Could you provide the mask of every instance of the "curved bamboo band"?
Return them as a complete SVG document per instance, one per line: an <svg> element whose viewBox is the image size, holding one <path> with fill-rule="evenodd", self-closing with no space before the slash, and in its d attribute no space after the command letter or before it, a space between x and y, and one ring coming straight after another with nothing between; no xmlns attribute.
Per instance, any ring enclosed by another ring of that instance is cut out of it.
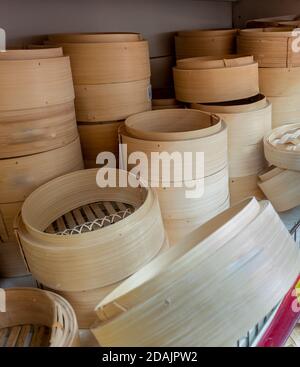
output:
<svg viewBox="0 0 300 367"><path fill-rule="evenodd" d="M6 302L6 312L0 313L0 329L10 327L26 325L40 325L49 327L51 330L50 347L72 347L79 346L78 326L74 311L68 302L58 295L51 292L41 290L32 288L13 288L5 290Z"/></svg>
<svg viewBox="0 0 300 367"><path fill-rule="evenodd" d="M7 111L46 107L69 102L74 99L74 92L69 57L59 57L57 58L52 58L28 60L0 60L0 111ZM27 87L34 82L34 88Z"/></svg>
<svg viewBox="0 0 300 367"><path fill-rule="evenodd" d="M55 58L62 57L63 55L63 51L61 47L53 47L49 48L45 48L37 49L39 48L31 49L10 50L2 51L0 53L0 60L29 60L40 59Z"/></svg>
<svg viewBox="0 0 300 367"><path fill-rule="evenodd" d="M280 97L268 97L268 99L272 105L272 127L275 128L287 124L292 124L296 123L300 121L300 94L288 96Z"/></svg>
<svg viewBox="0 0 300 367"><path fill-rule="evenodd" d="M9 158L33 154L40 153L61 147L70 143L76 139L78 135L74 105L74 101L63 104L41 108L9 111L0 111L0 158Z"/></svg>
<svg viewBox="0 0 300 367"><path fill-rule="evenodd" d="M231 205L235 205L241 201L253 196L258 200L265 199L265 197L258 185L258 175L251 175L253 176L237 177L230 177L229 181L230 197L230 201Z"/></svg>
<svg viewBox="0 0 300 367"><path fill-rule="evenodd" d="M24 203L22 210L22 218L19 222L17 232L30 269L39 282L53 289L68 291L80 291L104 287L126 278L150 260L158 253L164 242L165 236L157 196L151 189L126 187L118 187L118 178L121 173L126 179L128 174L124 171L108 170L113 176L117 171L116 187L99 188L96 183L97 170L92 169L72 173L53 180L42 186L31 194ZM110 226L102 228L96 231L74 235L60 236L43 232L52 222L67 212L87 204L100 201L117 201L132 205L138 209L128 217ZM135 177L130 178L138 183Z"/></svg>
<svg viewBox="0 0 300 367"><path fill-rule="evenodd" d="M95 84L103 84L127 82L142 80L150 77L150 66L148 45L148 41L139 41L137 42L122 42L100 43L60 43L61 48L63 46L64 54L70 57L71 64L74 83L75 85L82 84L92 85Z"/></svg>
<svg viewBox="0 0 300 367"><path fill-rule="evenodd" d="M240 30L237 39L238 52L242 54L252 54L260 67L280 67L284 68L289 67L295 67L300 66L300 57L299 53L293 52L292 44L295 39L292 32L295 27L279 27L275 28L261 28Z"/></svg>
<svg viewBox="0 0 300 367"><path fill-rule="evenodd" d="M0 160L0 169L2 177L0 181L0 203L9 203L22 201L36 188L50 180L61 175L75 170L82 169L83 165L79 137L71 143L63 147L46 152L17 158L5 159Z"/></svg>
<svg viewBox="0 0 300 367"><path fill-rule="evenodd" d="M276 27L280 25L280 23L286 23L295 21L300 18L299 17L298 15L289 15L285 16L271 17L257 19L249 20L246 22L248 28L255 28L262 27L260 28L272 27Z"/></svg>
<svg viewBox="0 0 300 367"><path fill-rule="evenodd" d="M290 124L279 127L273 130L265 136L264 141L264 146L265 156L268 162L273 165L277 167L289 170L300 171L300 140L298 136L300 136L300 124L298 123L296 124Z"/></svg>
<svg viewBox="0 0 300 367"><path fill-rule="evenodd" d="M175 36L175 47L176 55L177 59L182 59L190 57L195 57L211 55L220 56L228 54L234 54L236 50L236 40L237 30L233 29L215 29L211 30L201 30L181 31L177 32L177 36Z"/></svg>
<svg viewBox="0 0 300 367"><path fill-rule="evenodd" d="M231 346L275 305L291 286L299 271L299 250L269 202L258 203L253 199L226 211L193 232L180 243L153 261L126 281L102 302L97 309L100 319L108 320L92 331L103 346L209 346ZM245 310L249 310L249 317L245 318ZM219 333L220 327L227 332ZM216 303L216 290L219 297ZM267 292L265 284L269 285Z"/></svg>
<svg viewBox="0 0 300 367"><path fill-rule="evenodd" d="M75 85L76 103L75 107L76 111L77 120L81 122L97 122L122 120L133 114L139 113L147 110L151 110L151 101L150 92L151 88L149 79L124 83L103 84L93 85Z"/></svg>
<svg viewBox="0 0 300 367"><path fill-rule="evenodd" d="M49 41L55 43L101 43L122 42L134 42L142 40L142 36L138 33L114 32L108 33L76 33L54 34L48 35Z"/></svg>
<svg viewBox="0 0 300 367"><path fill-rule="evenodd" d="M264 175L259 176L260 179L259 186L266 196L271 202L275 209L279 212L286 211L300 205L300 194L299 190L300 184L300 172L293 171L283 170L277 168L273 168L271 171Z"/></svg>
<svg viewBox="0 0 300 367"><path fill-rule="evenodd" d="M300 75L300 67L296 67L294 68L259 68L259 75L260 87L261 93L268 97L281 97L288 96L299 95Z"/></svg>
<svg viewBox="0 0 300 367"><path fill-rule="evenodd" d="M259 93L258 78L258 64L254 62L252 57L248 56L245 57L236 56L224 59L208 57L187 59L177 61L177 66L173 68L175 91L176 97L179 101L193 103L198 103L221 102L241 99L250 97Z"/></svg>

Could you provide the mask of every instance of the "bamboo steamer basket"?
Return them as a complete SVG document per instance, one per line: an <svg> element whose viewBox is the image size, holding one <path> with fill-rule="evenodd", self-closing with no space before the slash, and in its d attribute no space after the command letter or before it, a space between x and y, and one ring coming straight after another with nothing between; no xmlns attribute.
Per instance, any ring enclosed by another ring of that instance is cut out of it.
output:
<svg viewBox="0 0 300 367"><path fill-rule="evenodd" d="M258 175L251 175L253 176L237 177L230 177L229 181L230 197L230 205L234 205L247 198L253 196L258 200L266 199L263 193L260 189L258 185Z"/></svg>
<svg viewBox="0 0 300 367"><path fill-rule="evenodd" d="M174 80L176 99L183 102L194 103L200 103L221 102L241 99L251 97L259 93L258 76L258 65L254 61L252 56L247 56L231 55L223 58L213 57L203 57L178 60L176 65L173 69Z"/></svg>
<svg viewBox="0 0 300 367"><path fill-rule="evenodd" d="M91 85L75 85L76 103L75 107L76 111L77 120L81 122L96 122L115 121L124 119L131 115L144 111L151 110L151 88L149 79L143 79L145 80L123 83L103 84Z"/></svg>
<svg viewBox="0 0 300 367"><path fill-rule="evenodd" d="M236 40L237 30L233 29L210 29L204 30L179 31L175 37L175 50L177 59L181 59L194 57L207 56L209 55L214 56L221 56L230 54L234 54L236 51Z"/></svg>
<svg viewBox="0 0 300 367"><path fill-rule="evenodd" d="M30 346L35 347L39 346L62 347L75 347L79 346L79 342L78 327L74 311L68 302L61 297L53 293L33 288L13 288L2 290L5 294L6 312L0 313L0 328L2 336L8 333L8 339L4 346L8 347L19 346ZM30 342L27 341L30 337Z"/></svg>
<svg viewBox="0 0 300 367"><path fill-rule="evenodd" d="M63 55L63 51L61 47L54 47L46 48L42 47L39 49L40 48L30 49L11 49L3 51L4 50L1 51L0 56L0 60L29 60L40 59L55 58L62 57Z"/></svg>
<svg viewBox="0 0 300 367"><path fill-rule="evenodd" d="M292 42L296 39L292 32L295 27L279 27L275 28L260 28L240 30L237 39L238 53L243 54L252 54L260 67L273 67L277 68L294 67L300 66L300 54L292 51Z"/></svg>
<svg viewBox="0 0 300 367"><path fill-rule="evenodd" d="M78 128L81 144L83 156L85 164L85 168L96 168L96 158L100 152L110 152L114 154L117 159L118 157L118 130L123 121L114 121L116 122L97 123L91 124L83 123L79 123Z"/></svg>
<svg viewBox="0 0 300 367"><path fill-rule="evenodd" d="M28 269L24 260L18 244L15 238L13 241L7 242L0 242L0 278L4 278L21 277L25 276L29 274Z"/></svg>
<svg viewBox="0 0 300 367"><path fill-rule="evenodd" d="M102 43L123 42L131 42L140 41L143 39L140 33L125 32L114 32L108 33L102 32L104 33L74 33L54 34L48 35L48 39L50 43Z"/></svg>
<svg viewBox="0 0 300 367"><path fill-rule="evenodd" d="M63 147L46 152L17 158L5 159L0 160L0 168L1 172L0 185L0 203L10 203L22 201L36 188L50 180L63 174L77 170L82 169L83 165L79 137L76 140Z"/></svg>
<svg viewBox="0 0 300 367"><path fill-rule="evenodd" d="M279 212L283 212L292 209L300 204L300 195L299 191L300 183L300 172L279 169L273 167L270 171L263 175L259 176L260 181L259 186L266 196L271 202L275 209Z"/></svg>
<svg viewBox="0 0 300 367"><path fill-rule="evenodd" d="M123 282L121 281L112 285L87 291L75 292L61 292L53 291L59 294L64 298L71 304L75 311L78 323L80 329L87 329L93 326L96 322L97 316L95 312L95 307L109 294L117 287ZM169 243L165 242L158 256L162 253L168 249L168 244Z"/></svg>
<svg viewBox="0 0 300 367"><path fill-rule="evenodd" d="M288 96L278 97L268 97L268 99L272 105L272 127L275 128L283 125L296 123L300 121L300 94Z"/></svg>
<svg viewBox="0 0 300 367"><path fill-rule="evenodd" d="M194 231L181 242L153 261L126 281L97 306L98 315L103 322L92 331L102 346L140 346L147 347L154 346L168 347L231 346L280 301L290 287L299 272L299 249L269 202L258 203L253 199L228 210ZM216 303L216 291L219 296Z"/></svg>
<svg viewBox="0 0 300 367"><path fill-rule="evenodd" d="M150 77L150 68L148 42L139 40L135 42L110 42L88 43L62 43L58 44L63 47L64 54L70 57L73 79L75 85L81 84L85 85L118 83L142 80Z"/></svg>
<svg viewBox="0 0 300 367"><path fill-rule="evenodd" d="M0 111L7 111L29 109L46 107L73 101L74 97L74 92L69 57L58 57L52 58L28 60L0 60ZM28 88L29 85L35 86L32 88Z"/></svg>
<svg viewBox="0 0 300 367"><path fill-rule="evenodd" d="M254 98L238 101L236 105L234 101L219 105L213 104L192 104L191 108L197 109L206 112L217 114L226 122L228 130L229 169L229 173L230 177L241 177L255 175L265 168L266 164L263 151L263 137L272 127L272 114L271 105L264 96L259 95Z"/></svg>
<svg viewBox="0 0 300 367"><path fill-rule="evenodd" d="M74 292L104 287L126 278L152 259L160 250L165 240L165 235L158 202L157 196L153 190L142 187L138 188L118 186L118 178L127 179L129 173L107 168L108 175L117 175L116 187L98 188L96 181L97 169L79 171L57 178L42 186L31 194L26 200L22 209L22 216L19 220L16 232L25 255L28 266L35 278L41 283L52 289ZM129 204L136 208L135 212L128 217L112 226L105 227L96 231L71 235L60 235L44 232L53 221L72 210L91 203L96 203L101 201L117 201ZM141 184L134 176L130 175L135 184Z"/></svg>
<svg viewBox="0 0 300 367"><path fill-rule="evenodd" d="M78 135L75 115L74 102L73 101L53 106L31 109L7 111L0 111L0 158L10 158L39 153L62 147L70 143L76 139Z"/></svg>
<svg viewBox="0 0 300 367"><path fill-rule="evenodd" d="M259 73L260 87L261 93L268 97L281 97L288 96L299 95L300 75L300 67L295 67L293 68L259 68Z"/></svg>
<svg viewBox="0 0 300 367"><path fill-rule="evenodd" d="M280 168L289 170L300 171L300 140L298 136L300 133L300 123L295 124L290 124L279 127L273 130L266 135L264 139L264 146L265 156L268 162L273 165Z"/></svg>

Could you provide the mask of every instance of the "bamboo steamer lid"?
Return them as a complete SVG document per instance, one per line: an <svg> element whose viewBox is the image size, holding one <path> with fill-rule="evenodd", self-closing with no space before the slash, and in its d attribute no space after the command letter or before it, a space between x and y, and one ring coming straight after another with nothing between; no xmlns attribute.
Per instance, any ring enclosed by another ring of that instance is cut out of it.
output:
<svg viewBox="0 0 300 367"><path fill-rule="evenodd" d="M272 105L272 127L275 128L283 125L296 123L300 121L300 94L288 96L280 97L268 97L268 99Z"/></svg>
<svg viewBox="0 0 300 367"><path fill-rule="evenodd" d="M279 302L294 281L299 271L299 251L295 243L269 202L258 203L253 199L226 211L187 236L184 240L153 261L126 281L103 301L97 307L98 316L106 321L92 331L102 346L159 346L164 347L169 346L231 346L273 307ZM217 303L215 297L217 291L219 296ZM268 293L264 285L268 283ZM250 314L245 319L245 311ZM226 330L220 333L219 329Z"/></svg>
<svg viewBox="0 0 300 367"><path fill-rule="evenodd" d="M0 313L0 329L15 327L22 327L23 325L44 326L51 329L50 337L48 342L50 347L74 347L79 346L79 342L78 327L74 311L68 302L58 295L51 292L41 290L33 288L13 288L2 290L5 292L6 308L6 312ZM45 335L39 335L40 339ZM15 339L19 336L15 334ZM8 344L12 341L7 341Z"/></svg>
<svg viewBox="0 0 300 367"><path fill-rule="evenodd" d="M241 99L250 97L259 93L258 78L258 65L253 60L253 56L247 56L231 55L223 58L203 57L179 60L177 61L177 65L173 69L176 98L180 101L191 103L200 103L221 102Z"/></svg>
<svg viewBox="0 0 300 367"><path fill-rule="evenodd" d="M22 253L16 240L8 242L0 242L0 277L2 278L21 277L25 276L30 274L29 273L24 260Z"/></svg>
<svg viewBox="0 0 300 367"><path fill-rule="evenodd" d="M73 101L53 106L32 109L5 111L0 111L0 158L9 158L39 153L62 147L70 143L76 139L78 135L75 115L74 102Z"/></svg>
<svg viewBox="0 0 300 367"><path fill-rule="evenodd" d="M87 85L75 85L76 103L75 107L76 111L77 120L81 122L96 122L115 121L124 119L133 114L149 110L151 110L151 88L149 79L144 80L122 83Z"/></svg>
<svg viewBox="0 0 300 367"><path fill-rule="evenodd" d="M48 181L63 174L83 168L83 165L79 137L76 140L63 147L46 152L17 158L5 159L0 159L0 169L2 173L0 181L0 203L7 203L23 201L33 190Z"/></svg>
<svg viewBox="0 0 300 367"><path fill-rule="evenodd" d="M61 47L55 47L45 48L41 47L43 48L27 49L16 49L1 51L0 54L0 60L28 60L41 59L54 58L63 57L63 51Z"/></svg>
<svg viewBox="0 0 300 367"><path fill-rule="evenodd" d="M110 42L88 43L62 43L58 44L63 47L64 54L70 57L71 64L74 83L75 85L82 84L86 85L95 84L105 84L126 82L142 80L150 77L150 69L148 41L140 41L133 42Z"/></svg>
<svg viewBox="0 0 300 367"><path fill-rule="evenodd" d="M76 33L54 34L48 35L49 41L53 43L102 43L123 42L134 42L142 40L142 36L138 33L114 32L109 33Z"/></svg>
<svg viewBox="0 0 300 367"><path fill-rule="evenodd" d="M204 30L179 31L175 37L175 47L176 55L177 59L181 59L193 57L205 56L209 55L216 56L220 56L228 54L234 54L236 50L236 40L237 30L233 29L210 29Z"/></svg>
<svg viewBox="0 0 300 367"><path fill-rule="evenodd" d="M281 212L289 210L299 205L300 205L300 195L299 191L300 183L300 172L279 169L273 167L270 171L263 175L259 176L260 179L259 186L269 200L270 200L276 211Z"/></svg>
<svg viewBox="0 0 300 367"><path fill-rule="evenodd" d="M108 174L117 175L116 187L98 188L96 181L97 169L79 171L60 177L45 184L31 194L26 200L22 209L22 221L19 217L19 223L16 231L30 269L35 278L41 283L52 289L67 291L78 291L94 289L112 284L126 278L152 259L160 250L165 240L165 235L157 197L153 190L142 187L138 188L117 186L119 177L126 179L129 175L135 184L140 183L135 177L127 172L112 169L108 169ZM44 231L53 221L72 210L87 204L101 201L117 201L129 204L136 208L135 212L128 217L110 226L102 228L97 231L89 232L73 235L61 235L45 233Z"/></svg>
<svg viewBox="0 0 300 367"><path fill-rule="evenodd" d="M6 111L28 109L46 107L69 102L74 99L74 92L69 57L58 57L52 58L28 60L0 60L0 111ZM29 85L34 87L28 88Z"/></svg>
<svg viewBox="0 0 300 367"><path fill-rule="evenodd" d="M268 162L273 165L280 168L289 170L300 171L300 124L299 123L295 124L290 124L279 127L273 130L266 135L264 139L264 146L265 156Z"/></svg>
<svg viewBox="0 0 300 367"><path fill-rule="evenodd" d="M260 28L240 30L237 38L238 52L242 54L252 54L260 67L277 67L281 68L290 67L295 67L300 66L300 54L292 51L292 44L295 39L292 32L295 27L279 27L275 28Z"/></svg>
<svg viewBox="0 0 300 367"><path fill-rule="evenodd" d="M230 204L235 205L241 201L253 196L258 200L265 199L265 197L263 193L260 189L258 185L258 175L251 175L253 176L237 177L232 177L229 179L230 199Z"/></svg>
<svg viewBox="0 0 300 367"><path fill-rule="evenodd" d="M260 87L261 93L268 97L281 97L288 96L299 95L300 75L300 67L295 67L293 68L259 68L259 77Z"/></svg>

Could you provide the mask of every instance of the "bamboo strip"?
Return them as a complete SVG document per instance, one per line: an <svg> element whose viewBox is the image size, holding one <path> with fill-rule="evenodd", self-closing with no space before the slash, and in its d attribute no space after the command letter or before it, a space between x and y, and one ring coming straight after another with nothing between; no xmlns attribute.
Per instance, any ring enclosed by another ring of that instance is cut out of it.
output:
<svg viewBox="0 0 300 367"><path fill-rule="evenodd" d="M258 78L258 67L257 63L253 61L253 57L248 56L244 57L240 56L228 56L223 59L220 58L204 57L185 59L177 61L177 66L173 68L175 91L176 97L179 101L193 103L198 103L221 102L241 99L251 97L259 93Z"/></svg>
<svg viewBox="0 0 300 367"><path fill-rule="evenodd" d="M0 56L0 60L29 60L40 59L55 58L62 57L63 55L63 51L61 47L58 47L44 48L43 47L39 49L38 48L32 49L15 49L3 51L1 51Z"/></svg>
<svg viewBox="0 0 300 367"><path fill-rule="evenodd" d="M78 327L75 314L70 304L61 297L53 293L33 288L12 288L5 290L6 300L6 312L0 313L0 329L4 328L25 325L41 325L49 327L51 330L50 347L71 347L79 345Z"/></svg>
<svg viewBox="0 0 300 367"><path fill-rule="evenodd" d="M192 233L180 243L153 261L126 281L97 306L100 319L108 320L92 331L102 346L162 346L192 347L207 346L231 346L268 312L284 295L294 281L299 271L299 249L269 202L258 203L253 199L226 211Z"/></svg>
<svg viewBox="0 0 300 367"><path fill-rule="evenodd" d="M22 222L20 217L16 231L27 260L28 265L34 276L39 282L53 289L67 291L77 291L88 290L106 286L117 282L127 277L153 258L159 251L163 244L165 237L157 196L152 189L127 187L119 187L119 174L123 180L128 178L128 172L108 169L108 175L117 175L116 187L98 188L96 181L97 169L80 171L57 178L42 186L31 194L24 203L22 210ZM87 204L102 201L115 201L129 204L138 209L127 218L114 224L95 231L73 235L61 236L42 232L55 220L70 211ZM130 175L135 184L140 184L134 176Z"/></svg>
<svg viewBox="0 0 300 367"><path fill-rule="evenodd" d="M115 121L124 119L133 114L151 109L151 88L149 79L125 83L102 84L94 85L75 85L76 103L76 112L77 120L81 122L94 122Z"/></svg>
<svg viewBox="0 0 300 367"><path fill-rule="evenodd" d="M134 42L142 40L142 36L138 33L129 33L123 32L113 33L115 32L107 33L76 33L54 34L48 35L48 38L51 43L101 43L124 42Z"/></svg>
<svg viewBox="0 0 300 367"><path fill-rule="evenodd" d="M6 111L0 111L0 158L9 158L39 153L62 147L74 141L78 135L75 116L74 101L58 105L33 109Z"/></svg>
<svg viewBox="0 0 300 367"><path fill-rule="evenodd" d="M275 27L279 25L283 22L296 21L299 19L299 15L288 15L284 16L272 17L262 18L258 19L248 20L246 24L248 28L267 27Z"/></svg>
<svg viewBox="0 0 300 367"><path fill-rule="evenodd" d="M240 177L231 177L229 181L230 197L230 204L233 205L249 197L254 196L258 200L265 199L265 197L258 185L258 178L257 174L252 176Z"/></svg>
<svg viewBox="0 0 300 367"><path fill-rule="evenodd" d="M179 31L175 37L175 44L176 58L181 59L193 57L208 56L208 55L215 56L221 56L225 55L234 54L236 50L236 40L237 30L233 29L212 29L208 30L202 29L204 30Z"/></svg>

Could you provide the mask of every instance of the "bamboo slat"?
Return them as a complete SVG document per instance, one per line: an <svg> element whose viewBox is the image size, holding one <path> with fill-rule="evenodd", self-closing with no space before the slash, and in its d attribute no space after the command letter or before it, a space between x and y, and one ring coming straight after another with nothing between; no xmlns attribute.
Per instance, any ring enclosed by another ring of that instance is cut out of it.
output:
<svg viewBox="0 0 300 367"><path fill-rule="evenodd" d="M47 48L41 47L43 48L25 49L15 49L3 51L1 51L0 56L0 60L29 60L40 59L55 58L62 57L63 55L63 51L61 47L55 47Z"/></svg>
<svg viewBox="0 0 300 367"><path fill-rule="evenodd" d="M92 330L100 345L107 346L179 347L220 346L231 346L280 301L290 287L299 272L299 249L269 202L258 203L253 198L226 211L200 227L181 242L153 261L126 281L97 306L98 315L104 322Z"/></svg>
<svg viewBox="0 0 300 367"><path fill-rule="evenodd" d="M52 289L67 291L78 291L94 289L112 284L126 278L152 259L160 250L165 240L165 235L158 202L157 195L150 189L119 186L119 177L127 179L129 173L108 168L108 174L114 176L117 172L116 187L98 188L96 181L97 169L92 169L75 172L53 180L33 192L26 200L22 209L22 218L19 219L16 231L30 269L35 278L41 283ZM112 225L90 232L73 235L59 235L44 232L52 222L66 213L84 205L101 201L116 201L129 204L136 208L135 212L128 217ZM134 176L130 175L135 184L141 184Z"/></svg>
<svg viewBox="0 0 300 367"><path fill-rule="evenodd" d="M173 69L174 81L176 98L180 101L191 103L200 103L221 102L241 99L251 97L259 93L258 78L258 66L251 56L243 56L233 55L222 58L212 57L205 57L177 60L177 65Z"/></svg>
<svg viewBox="0 0 300 367"><path fill-rule="evenodd" d="M134 42L142 40L142 36L138 33L129 33L123 32L113 33L115 32L108 33L102 32L104 33L76 33L54 34L48 35L48 38L51 43L101 43L124 42Z"/></svg>
<svg viewBox="0 0 300 367"><path fill-rule="evenodd" d="M117 122L95 123L93 124L79 123L78 128L81 144L82 151L85 164L85 168L91 168L96 167L96 158L100 152L110 152L114 153L117 160L118 156L118 130L123 121L115 121Z"/></svg>
<svg viewBox="0 0 300 367"><path fill-rule="evenodd" d="M203 29L204 30L179 31L175 37L175 44L176 58L181 59L193 57L208 56L220 56L232 54L236 53L236 40L237 30L233 29L211 29L207 30Z"/></svg>
<svg viewBox="0 0 300 367"><path fill-rule="evenodd" d="M300 193L299 189L300 185L300 172L279 169L273 167L270 171L263 175L259 176L260 181L259 186L266 196L271 202L275 209L279 212L286 211L300 205Z"/></svg>
<svg viewBox="0 0 300 367"><path fill-rule="evenodd" d="M7 111L38 108L55 105L73 101L74 97L74 92L69 57L59 57L57 58L52 58L28 60L0 60L0 111ZM27 87L32 85L32 89Z"/></svg>
<svg viewBox="0 0 300 367"><path fill-rule="evenodd" d="M63 147L46 152L17 158L5 159L0 160L0 169L1 173L0 186L0 203L9 203L22 201L36 188L50 180L63 174L81 169L83 166L81 151L79 137L71 143Z"/></svg>
<svg viewBox="0 0 300 367"><path fill-rule="evenodd" d="M295 124L290 124L279 127L273 130L266 135L264 139L264 146L265 156L268 162L273 165L280 168L289 170L300 171L300 123Z"/></svg>
<svg viewBox="0 0 300 367"><path fill-rule="evenodd" d="M260 67L273 67L277 68L294 67L300 66L300 54L293 51L292 44L295 39L292 32L295 27L279 27L275 28L257 28L240 30L237 39L238 53L243 54L252 54Z"/></svg>
<svg viewBox="0 0 300 367"><path fill-rule="evenodd" d="M76 112L77 120L81 122L96 122L115 121L124 119L133 114L149 110L151 110L151 88L149 79L144 80L122 83L87 85L75 85L76 103Z"/></svg>
<svg viewBox="0 0 300 367"><path fill-rule="evenodd" d="M39 153L62 147L70 143L76 139L78 135L75 116L74 101L53 106L31 109L7 111L0 111L0 158L9 158Z"/></svg>
<svg viewBox="0 0 300 367"><path fill-rule="evenodd" d="M74 347L79 345L78 327L74 311L68 302L58 295L51 292L41 290L33 288L12 288L5 290L6 304L6 312L0 313L0 329L19 327L13 338L8 339L6 346L17 346L19 338L23 338L20 334L21 330L21 326L25 325L42 326L52 329L49 344L50 347ZM39 336L37 335L33 337L31 346L39 346L40 342L36 339L41 339L46 330L44 328Z"/></svg>
<svg viewBox="0 0 300 367"><path fill-rule="evenodd" d="M263 193L260 189L258 185L258 175L251 175L253 176L239 177L232 177L229 179L230 199L230 205L234 205L243 200L249 197L254 196L257 200L266 199Z"/></svg>
<svg viewBox="0 0 300 367"><path fill-rule="evenodd" d="M299 20L299 15L284 15L286 16L270 17L257 19L249 20L246 22L248 28L267 27L275 27L280 25L280 23L284 22L297 21L298 18Z"/></svg>

